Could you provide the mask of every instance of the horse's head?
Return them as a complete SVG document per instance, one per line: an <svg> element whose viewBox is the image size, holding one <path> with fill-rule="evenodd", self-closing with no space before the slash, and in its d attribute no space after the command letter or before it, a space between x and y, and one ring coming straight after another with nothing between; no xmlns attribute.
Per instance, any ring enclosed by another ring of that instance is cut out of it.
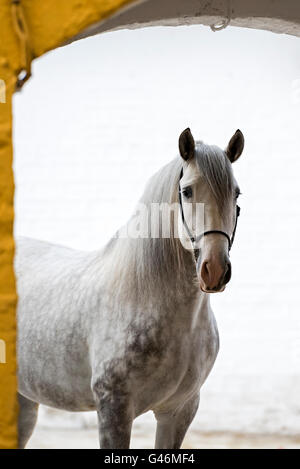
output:
<svg viewBox="0 0 300 469"><path fill-rule="evenodd" d="M231 265L229 257L229 251L235 230L238 212L237 205L237 200L240 190L232 172L232 163L236 161L242 153L244 145L244 136L238 129L231 139L225 151L215 146L206 145L201 142L195 142L190 129L186 129L180 136L179 141L180 154L183 160L183 167L179 187L180 194L179 199L181 204L179 217L180 233L180 238L184 247L192 247L200 252L197 267L201 290L208 293L223 291L231 276Z"/></svg>

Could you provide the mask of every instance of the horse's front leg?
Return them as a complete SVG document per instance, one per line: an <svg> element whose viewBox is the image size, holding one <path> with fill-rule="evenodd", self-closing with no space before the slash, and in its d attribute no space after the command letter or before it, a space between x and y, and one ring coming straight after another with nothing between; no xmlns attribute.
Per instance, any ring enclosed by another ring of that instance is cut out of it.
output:
<svg viewBox="0 0 300 469"><path fill-rule="evenodd" d="M186 433L197 411L199 404L199 394L196 394L181 406L180 409L174 412L163 413L155 412L155 416L157 420L156 438L155 445L155 449L178 449L180 448Z"/></svg>
<svg viewBox="0 0 300 469"><path fill-rule="evenodd" d="M127 393L119 388L114 390L113 388L104 391L101 385L97 385L93 388L95 397L97 409L100 447L102 449L129 449L132 424L134 417L133 405L131 396Z"/></svg>

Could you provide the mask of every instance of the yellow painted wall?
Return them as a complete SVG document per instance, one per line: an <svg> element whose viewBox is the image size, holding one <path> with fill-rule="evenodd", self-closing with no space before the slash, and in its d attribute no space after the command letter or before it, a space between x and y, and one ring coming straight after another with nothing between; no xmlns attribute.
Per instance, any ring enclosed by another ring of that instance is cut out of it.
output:
<svg viewBox="0 0 300 469"><path fill-rule="evenodd" d="M23 48L16 31L12 15L12 0L0 0L0 342L1 347L0 364L0 449L17 448L16 352L16 321L15 317L16 301L15 281L13 270L14 243L13 238L13 206L14 184L12 166L12 98L19 70L25 66ZM32 53L32 57L38 57L44 53L61 45L87 27L107 17L126 5L134 2L134 0L21 0L24 15L28 28L28 45ZM2 363L4 355L6 363Z"/></svg>

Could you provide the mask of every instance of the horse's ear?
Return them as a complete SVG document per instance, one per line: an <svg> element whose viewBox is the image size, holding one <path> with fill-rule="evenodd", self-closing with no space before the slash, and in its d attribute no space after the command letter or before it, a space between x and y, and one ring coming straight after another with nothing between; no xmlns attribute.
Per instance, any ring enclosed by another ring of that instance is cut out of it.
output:
<svg viewBox="0 0 300 469"><path fill-rule="evenodd" d="M181 157L186 161L191 159L194 155L195 151L195 144L194 139L191 132L189 128L186 128L181 134L179 138L179 149Z"/></svg>
<svg viewBox="0 0 300 469"><path fill-rule="evenodd" d="M230 141L226 150L226 153L231 163L235 162L240 156L242 154L244 147L244 137L242 132L238 129L232 137Z"/></svg>

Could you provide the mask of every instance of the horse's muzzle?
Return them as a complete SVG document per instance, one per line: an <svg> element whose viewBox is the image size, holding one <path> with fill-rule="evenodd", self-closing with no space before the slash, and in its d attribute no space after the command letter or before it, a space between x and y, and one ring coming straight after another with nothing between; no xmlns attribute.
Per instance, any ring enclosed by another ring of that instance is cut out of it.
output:
<svg viewBox="0 0 300 469"><path fill-rule="evenodd" d="M216 259L204 259L201 263L198 274L199 275L200 285L201 290L207 293L213 293L220 292L224 291L226 284L230 281L231 275L231 264L228 257L221 262Z"/></svg>

